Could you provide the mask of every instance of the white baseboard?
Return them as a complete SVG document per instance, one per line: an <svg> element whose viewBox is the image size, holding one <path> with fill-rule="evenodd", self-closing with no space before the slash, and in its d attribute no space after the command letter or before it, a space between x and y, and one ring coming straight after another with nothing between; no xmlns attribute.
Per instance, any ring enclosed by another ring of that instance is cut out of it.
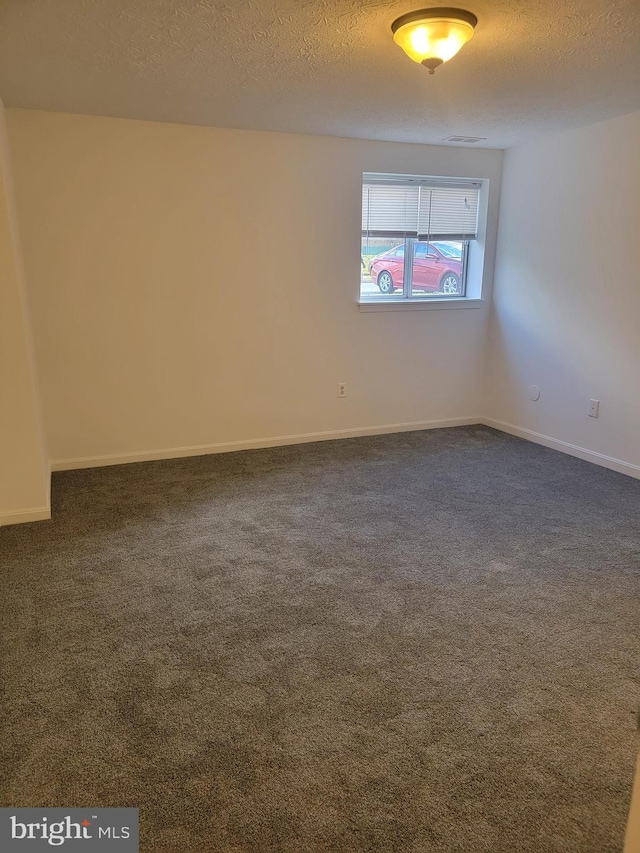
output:
<svg viewBox="0 0 640 853"><path fill-rule="evenodd" d="M56 460L51 463L51 471L60 471L213 454L321 441L333 440L383 434L482 424L619 472L640 479L640 466L635 465L546 435L495 419L483 417L463 417L382 425L254 439L126 453ZM18 523L13 521L5 521L0 515L0 524ZM39 519L24 517L25 522ZM48 518L51 514L40 517Z"/></svg>
<svg viewBox="0 0 640 853"><path fill-rule="evenodd" d="M51 508L48 506L40 508L21 510L13 513L0 513L0 527L17 524L46 520L51 519Z"/></svg>
<svg viewBox="0 0 640 853"><path fill-rule="evenodd" d="M51 464L52 471L60 471L184 457L213 454L296 444L358 437L382 434L479 424L482 420L478 417L462 417L456 418L373 426L254 439L129 453L55 460Z"/></svg>
<svg viewBox="0 0 640 853"><path fill-rule="evenodd" d="M636 478L640 478L640 466L581 447L540 433L497 420L482 417L481 422L485 425L496 429L579 458L584 460Z"/></svg>
<svg viewBox="0 0 640 853"><path fill-rule="evenodd" d="M193 456L213 454L296 444L359 437L373 435L481 424L508 433L633 477L640 479L640 466L612 457L502 421L485 417L461 417L453 418L392 424L262 438L121 454L117 454L56 460L51 463L51 471L60 471ZM0 526L51 519L50 506L0 515Z"/></svg>

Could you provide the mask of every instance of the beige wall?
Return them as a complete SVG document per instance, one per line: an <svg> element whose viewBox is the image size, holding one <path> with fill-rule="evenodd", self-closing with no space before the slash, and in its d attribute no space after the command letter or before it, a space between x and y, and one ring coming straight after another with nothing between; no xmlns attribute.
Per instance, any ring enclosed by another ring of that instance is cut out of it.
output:
<svg viewBox="0 0 640 853"><path fill-rule="evenodd" d="M531 431L522 434L640 477L640 266L637 249L640 218L640 112L562 134L548 135L529 145L507 151L505 157L487 378L488 404L485 411L499 426ZM589 398L601 400L598 420L587 416ZM540 386L541 396L536 403L528 398L531 383Z"/></svg>
<svg viewBox="0 0 640 853"><path fill-rule="evenodd" d="M625 839L624 853L640 853L640 757L639 757L636 770L636 774L629 815Z"/></svg>
<svg viewBox="0 0 640 853"><path fill-rule="evenodd" d="M6 133L4 107L0 101L0 525L49 518L49 467L44 447L39 413L37 384L31 347L29 317L25 295L21 251L14 204L11 174L11 163Z"/></svg>
<svg viewBox="0 0 640 853"><path fill-rule="evenodd" d="M181 448L254 445L264 441L320 433L358 432L442 420L477 419L481 412L481 377L488 308L365 314L358 311L361 175L366 170L491 178L487 263L487 278L491 280L502 152L215 129L13 110L9 119L19 214L26 261L47 432L53 461L60 467L177 454ZM337 399L337 382L347 382L347 398Z"/></svg>

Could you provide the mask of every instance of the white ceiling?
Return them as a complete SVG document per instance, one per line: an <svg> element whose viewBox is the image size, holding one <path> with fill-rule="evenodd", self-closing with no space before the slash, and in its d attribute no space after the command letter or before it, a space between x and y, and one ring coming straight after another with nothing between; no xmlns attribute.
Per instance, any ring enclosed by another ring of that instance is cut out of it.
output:
<svg viewBox="0 0 640 853"><path fill-rule="evenodd" d="M415 0L3 0L0 9L0 94L9 106L216 126L237 127L437 144L450 135L487 136L486 147L506 147L543 132L571 127L640 109L640 0L460 0L460 5L478 15L475 38L433 76L407 58L392 41L390 23L400 14L431 4Z"/></svg>

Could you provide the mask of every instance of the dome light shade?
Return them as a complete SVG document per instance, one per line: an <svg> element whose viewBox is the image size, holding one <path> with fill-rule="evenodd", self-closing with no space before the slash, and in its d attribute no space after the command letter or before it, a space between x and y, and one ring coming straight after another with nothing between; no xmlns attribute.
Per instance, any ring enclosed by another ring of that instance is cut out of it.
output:
<svg viewBox="0 0 640 853"><path fill-rule="evenodd" d="M406 14L394 21L392 27L394 40L413 61L425 65L431 75L439 65L455 56L465 43L472 38L477 21L477 17L468 11L452 8L430 8Z"/></svg>

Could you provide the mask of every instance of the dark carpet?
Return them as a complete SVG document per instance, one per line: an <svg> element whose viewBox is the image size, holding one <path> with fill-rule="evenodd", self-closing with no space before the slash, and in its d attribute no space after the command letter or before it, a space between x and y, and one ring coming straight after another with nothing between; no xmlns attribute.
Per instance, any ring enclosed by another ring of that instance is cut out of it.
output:
<svg viewBox="0 0 640 853"><path fill-rule="evenodd" d="M640 482L480 426L376 437L55 474L53 521L1 530L3 707L2 806L139 806L143 851L310 851L549 853L553 851L621 851L635 762L640 638Z"/></svg>

